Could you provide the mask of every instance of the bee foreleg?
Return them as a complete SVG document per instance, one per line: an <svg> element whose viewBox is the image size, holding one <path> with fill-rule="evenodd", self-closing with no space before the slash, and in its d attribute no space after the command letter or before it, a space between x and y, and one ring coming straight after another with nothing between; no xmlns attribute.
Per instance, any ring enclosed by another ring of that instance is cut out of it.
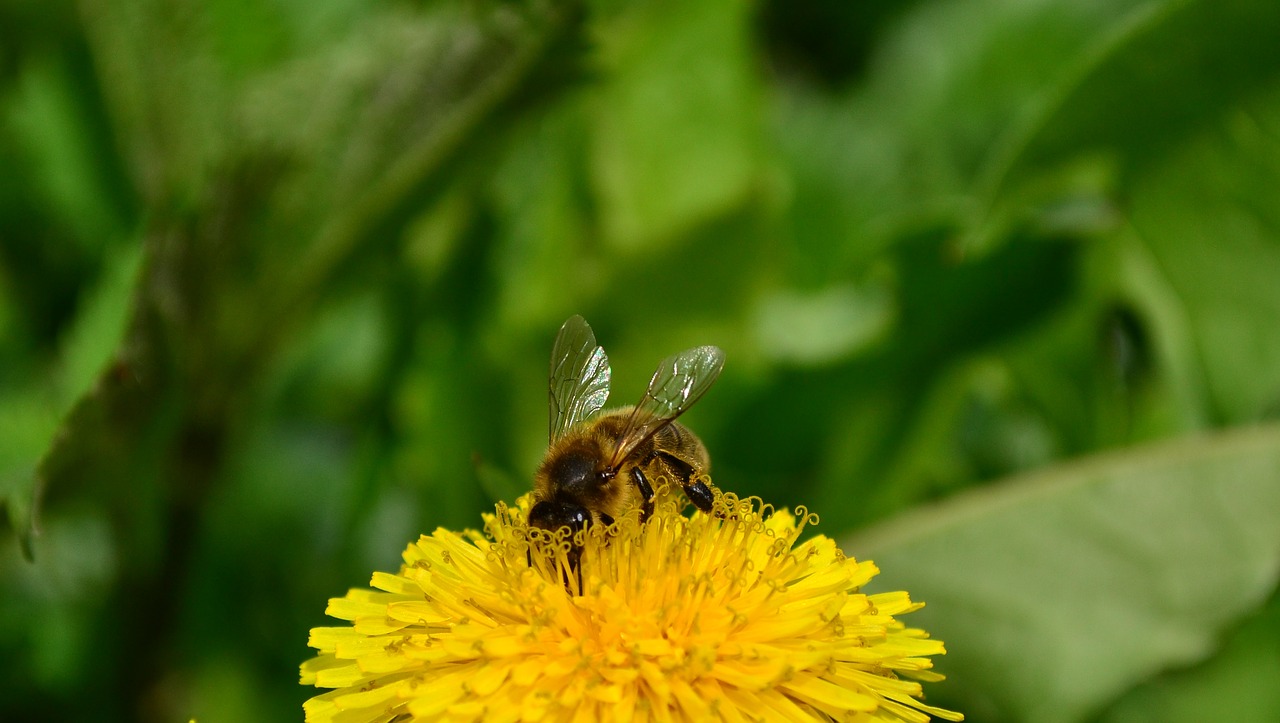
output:
<svg viewBox="0 0 1280 723"><path fill-rule="evenodd" d="M704 512L710 512L714 503L714 494L708 485L702 480L693 481L695 468L685 461L671 454L659 452L658 455L668 467L674 471L685 495L698 509Z"/></svg>
<svg viewBox="0 0 1280 723"><path fill-rule="evenodd" d="M643 500L642 504L640 521L644 522L652 515L654 508L654 501L655 493L650 483L639 466L631 467L631 476L639 491Z"/></svg>
<svg viewBox="0 0 1280 723"><path fill-rule="evenodd" d="M700 510L704 512L710 512L714 505L714 494L708 485L702 481L702 479L683 488L685 494L692 503Z"/></svg>

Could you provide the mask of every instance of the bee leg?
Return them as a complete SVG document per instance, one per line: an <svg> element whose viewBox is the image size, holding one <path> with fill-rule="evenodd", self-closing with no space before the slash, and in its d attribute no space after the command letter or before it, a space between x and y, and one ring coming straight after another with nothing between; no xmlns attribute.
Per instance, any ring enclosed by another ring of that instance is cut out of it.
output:
<svg viewBox="0 0 1280 723"><path fill-rule="evenodd" d="M710 512L714 505L714 495L710 487L700 480L683 488L684 493L693 503L698 509L704 512Z"/></svg>
<svg viewBox="0 0 1280 723"><path fill-rule="evenodd" d="M683 460L669 454L660 452L659 455L667 466L674 471L685 495L698 509L704 512L710 512L714 504L714 494L708 485L702 480L691 482L695 472L695 468Z"/></svg>
<svg viewBox="0 0 1280 723"><path fill-rule="evenodd" d="M640 467L636 466L631 468L631 476L639 491L643 500L641 511L640 520L643 524L653 513L655 492Z"/></svg>

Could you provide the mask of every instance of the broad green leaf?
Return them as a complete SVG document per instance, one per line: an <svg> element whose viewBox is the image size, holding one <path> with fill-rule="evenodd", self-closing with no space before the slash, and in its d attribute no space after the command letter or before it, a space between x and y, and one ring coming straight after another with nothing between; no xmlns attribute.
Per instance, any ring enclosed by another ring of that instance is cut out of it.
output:
<svg viewBox="0 0 1280 723"><path fill-rule="evenodd" d="M1167 443L1065 465L960 495L932 509L921 509L846 539L844 549L853 556L875 560L883 571L878 587L905 590L929 605L911 620L946 642L949 654L937 666L949 679L938 691L977 720L1077 721L1094 714L1121 693L1166 668L1200 661L1214 650L1219 634L1257 607L1271 594L1280 576L1280 429L1270 426Z"/></svg>
<svg viewBox="0 0 1280 723"><path fill-rule="evenodd" d="M1139 723L1156 720L1166 723L1199 723L1203 721L1231 721L1235 723L1271 723L1280 709L1280 654L1280 596L1275 596L1259 614L1252 616L1228 635L1219 653L1204 663L1189 669L1171 671L1135 689L1120 700L1098 719L1100 723Z"/></svg>

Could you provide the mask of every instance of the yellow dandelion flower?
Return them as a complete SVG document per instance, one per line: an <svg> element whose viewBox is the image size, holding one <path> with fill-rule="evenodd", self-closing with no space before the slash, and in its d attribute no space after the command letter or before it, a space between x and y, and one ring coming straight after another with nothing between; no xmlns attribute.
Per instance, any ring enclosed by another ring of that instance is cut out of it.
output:
<svg viewBox="0 0 1280 723"><path fill-rule="evenodd" d="M922 704L920 681L939 680L928 657L945 653L942 643L902 624L896 617L922 607L903 592L868 595L857 591L879 571L872 563L848 558L824 535L796 544L803 528L816 520L801 508L794 514L725 493L711 514L681 515L674 502L661 503L650 520L640 525L635 516L577 534L582 557L575 569L568 561L572 541L527 528L528 499L485 516L486 533L439 530L407 546L399 573L374 573L371 590L356 589L330 601L326 613L351 625L313 628L309 642L320 654L301 666L301 683L331 689L303 704L309 723L398 723L412 721L928 721L930 716L961 721L962 715Z"/></svg>

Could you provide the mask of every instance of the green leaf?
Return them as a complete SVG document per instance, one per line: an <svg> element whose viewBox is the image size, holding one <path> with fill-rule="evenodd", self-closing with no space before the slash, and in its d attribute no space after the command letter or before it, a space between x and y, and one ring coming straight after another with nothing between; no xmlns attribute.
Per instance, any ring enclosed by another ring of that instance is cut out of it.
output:
<svg viewBox="0 0 1280 723"><path fill-rule="evenodd" d="M0 409L0 504L5 510L8 524L17 534L27 557L32 554L32 536L35 531L35 515L33 511L38 490L36 469L40 456L48 446L59 424L48 390L35 387L16 392L6 390Z"/></svg>
<svg viewBox="0 0 1280 723"><path fill-rule="evenodd" d="M1202 665L1165 674L1137 688L1120 700L1100 718L1100 723L1138 723L1155 720L1171 723L1195 723L1214 720L1229 720L1235 723L1271 723L1280 709L1280 688L1274 684L1280 677L1280 657L1277 653L1277 643L1280 639L1280 596L1276 596L1258 615L1253 616L1230 634L1219 653Z"/></svg>
<svg viewBox="0 0 1280 723"><path fill-rule="evenodd" d="M577 301L602 285L602 280L570 284L563 283L566 278L590 279L597 263L595 229L588 224L583 161L586 123L579 105L558 108L524 129L523 142L514 143L498 167L492 181L495 213L501 220L496 235L493 264L497 281L495 291L496 319L508 330L544 332L566 308L580 309Z"/></svg>
<svg viewBox="0 0 1280 723"><path fill-rule="evenodd" d="M23 190L41 198L48 209L48 216L41 220L42 225L67 224L73 229L77 250L92 251L115 239L125 224L118 209L112 205L118 192L104 168L108 161L100 157L108 150L94 144L99 138L94 123L99 121L83 98L86 94L72 64L62 57L44 57L24 67L11 103L0 104L0 124L8 124L30 158L25 165L30 168L32 188ZM7 229L12 236L32 234L31 230Z"/></svg>
<svg viewBox="0 0 1280 723"><path fill-rule="evenodd" d="M1280 414L1280 288L1280 204L1276 203L1276 188L1280 187L1280 90L1280 76L1270 92L1241 105L1146 172L1133 187L1131 200L1133 232L1173 295L1162 305L1170 324L1186 324L1189 332L1175 351L1185 365L1197 369L1208 394L1209 417L1219 422L1237 423ZM1161 307L1161 299L1150 299L1152 307Z"/></svg>
<svg viewBox="0 0 1280 723"><path fill-rule="evenodd" d="M421 12L393 11L373 18L324 52L297 60L248 89L238 109L256 162L274 165L277 155L289 161L264 228L254 229L266 242L262 292L270 308L284 314L308 306L353 263L395 243L398 233L439 199L450 184L469 179L464 170L481 170L502 130L515 119L529 96L558 89L561 85L542 76L565 55L573 56L578 20L571 4L539 3L526 12L512 13L500 6L433 6ZM322 91L317 91L315 77L332 78Z"/></svg>
<svg viewBox="0 0 1280 723"><path fill-rule="evenodd" d="M98 75L98 82L117 132L117 138L134 183L143 198L152 202L187 201L206 193L211 168L219 161L231 139L228 124L229 94L203 8L183 7L158 0L87 0L81 7L82 25Z"/></svg>
<svg viewBox="0 0 1280 723"><path fill-rule="evenodd" d="M142 264L142 251L138 244L114 252L107 260L97 285L87 293L80 312L62 341L60 369L57 391L60 409L65 412L88 390L116 351L126 331L126 322L132 309L133 294Z"/></svg>
<svg viewBox="0 0 1280 723"><path fill-rule="evenodd" d="M38 501L44 479L38 468L42 458L60 434L59 422L89 390L112 358L123 336L141 261L141 253L136 246L109 256L98 285L87 293L72 327L62 342L57 374L46 384L32 384L0 406L0 438L6 441L0 451L0 502L7 508L9 523L17 533L27 556L32 554L32 536L37 530Z"/></svg>
<svg viewBox="0 0 1280 723"><path fill-rule="evenodd" d="M633 4L599 28L600 55L608 80L593 98L595 125L591 160L606 238L621 248L633 248L655 241L670 240L676 234L725 211L744 200L752 182L758 142L757 93L749 55L750 5L728 0L693 3L670 1Z"/></svg>
<svg viewBox="0 0 1280 723"><path fill-rule="evenodd" d="M1168 443L1066 465L961 495L936 508L919 510L845 540L844 550L855 557L874 559L883 571L877 585L907 591L929 605L911 620L948 644L949 656L938 665L949 681L937 690L975 718L997 720L1077 721L1095 713L1124 691L1164 669L1201 660L1213 651L1219 633L1259 606L1276 587L1280 567L1280 427L1272 426Z"/></svg>
<svg viewBox="0 0 1280 723"><path fill-rule="evenodd" d="M1163 162L1165 155L1280 78L1280 64L1275 53L1275 39L1280 32L1280 6L1268 0L1176 0L1140 6L1108 33L1097 37L1091 50L1078 56L1074 67L1023 122L1010 128L983 173L988 214L996 219L1016 217L1029 207L1062 202L1066 197L1104 193L1150 164Z"/></svg>
<svg viewBox="0 0 1280 723"><path fill-rule="evenodd" d="M1057 86L1076 79L1072 60L1086 54L1138 7L1151 7L1150 0L1079 0L1075 2L992 2L986 0L917 3L879 42L865 82L836 98L797 84L780 84L776 129L789 206L784 231L803 251L792 255L794 272L806 279L827 279L851 265L863 265L903 238L940 224L950 226L981 215L978 200L979 182L992 165L1007 161L1009 137L1022 139L1028 119L1040 119L1039 110Z"/></svg>
<svg viewBox="0 0 1280 723"><path fill-rule="evenodd" d="M835 285L817 292L809 293L783 289L764 294L760 299L754 313L755 342L763 354L772 361L789 362L801 365L820 365L842 359L866 348L884 336L892 325L896 311L888 284L878 279L862 285L848 283Z"/></svg>

